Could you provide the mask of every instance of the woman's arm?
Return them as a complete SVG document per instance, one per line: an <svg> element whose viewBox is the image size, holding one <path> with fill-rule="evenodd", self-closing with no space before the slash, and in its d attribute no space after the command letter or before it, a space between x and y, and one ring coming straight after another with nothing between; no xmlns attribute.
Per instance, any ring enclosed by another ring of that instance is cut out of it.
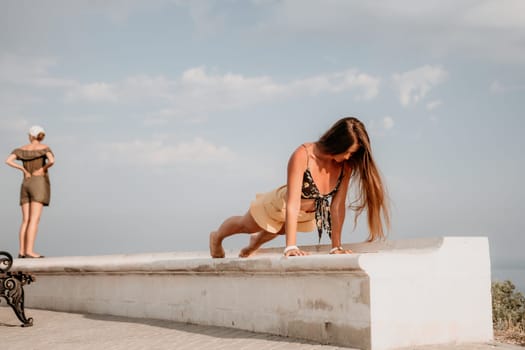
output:
<svg viewBox="0 0 525 350"><path fill-rule="evenodd" d="M49 150L46 154L47 160L46 164L42 167L42 170L45 172L47 172L47 169L53 166L55 162L55 159L53 153L50 151Z"/></svg>
<svg viewBox="0 0 525 350"><path fill-rule="evenodd" d="M307 154L304 146L299 146L295 151L290 158L287 170L287 187L286 210L285 228L286 238L286 248L296 246L297 220L301 205L301 193L303 174L306 169L307 159ZM306 255L307 253L297 249L292 249L285 252L285 256L289 256Z"/></svg>
<svg viewBox="0 0 525 350"><path fill-rule="evenodd" d="M10 154L6 160L5 163L10 166L16 169L20 170L24 173L24 177L27 178L31 177L31 175L24 167L17 163L15 161L17 157L15 154Z"/></svg>
<svg viewBox="0 0 525 350"><path fill-rule="evenodd" d="M344 167L344 175L340 186L331 203L331 208L330 208L332 223L331 221L332 233L331 237L332 243L332 247L331 254L346 254L352 252L349 250L336 249L341 247L341 243L342 229L345 218L347 208L346 207L346 199L352 170L349 165L345 162Z"/></svg>
<svg viewBox="0 0 525 350"><path fill-rule="evenodd" d="M44 176L48 169L49 168L54 165L55 161L55 159L53 153L50 151L49 150L46 154L47 160L46 164L41 168L38 169L34 171L32 175L37 176Z"/></svg>

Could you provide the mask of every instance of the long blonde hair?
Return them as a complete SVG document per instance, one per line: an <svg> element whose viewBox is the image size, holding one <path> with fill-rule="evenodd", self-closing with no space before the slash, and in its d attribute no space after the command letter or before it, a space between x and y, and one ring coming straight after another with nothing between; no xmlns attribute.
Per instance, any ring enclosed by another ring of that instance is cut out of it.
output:
<svg viewBox="0 0 525 350"><path fill-rule="evenodd" d="M323 152L333 155L344 153L352 146L357 143L361 147L349 158L348 162L352 170L351 182L356 184L356 198L348 207L355 211L354 228L360 215L366 209L367 213L369 233L368 241L374 241L385 237L384 225L388 231L390 227L390 214L387 194L379 171L375 164L372 153L369 136L363 123L355 117L347 117L339 120L318 140L317 144Z"/></svg>

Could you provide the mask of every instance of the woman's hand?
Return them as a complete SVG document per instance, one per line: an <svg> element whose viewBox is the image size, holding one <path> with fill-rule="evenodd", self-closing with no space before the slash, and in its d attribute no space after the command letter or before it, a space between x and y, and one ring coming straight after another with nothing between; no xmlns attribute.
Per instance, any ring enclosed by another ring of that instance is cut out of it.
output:
<svg viewBox="0 0 525 350"><path fill-rule="evenodd" d="M25 179L29 179L31 177L31 173L30 173L26 170L24 168L23 173L24 171L24 177Z"/></svg>
<svg viewBox="0 0 525 350"><path fill-rule="evenodd" d="M36 170L31 174L34 176L44 176L45 174L45 172L43 168L41 168Z"/></svg>

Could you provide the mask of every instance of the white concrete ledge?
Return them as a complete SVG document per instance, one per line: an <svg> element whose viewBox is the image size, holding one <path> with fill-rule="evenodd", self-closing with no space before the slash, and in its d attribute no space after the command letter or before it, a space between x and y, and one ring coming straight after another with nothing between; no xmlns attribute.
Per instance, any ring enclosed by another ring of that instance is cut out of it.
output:
<svg viewBox="0 0 525 350"><path fill-rule="evenodd" d="M487 342L493 339L490 288L490 265L488 239L480 237L447 237L437 238L345 245L356 253L351 255L327 255L328 246L307 247L313 254L306 257L282 258L282 249L263 249L256 257L245 259L236 258L212 259L204 253L170 253L29 259L16 259L12 269L33 273L38 280L26 288L26 303L28 307L61 311L95 313L121 316L163 319L207 325L223 326L307 339L326 343L366 349L389 349L416 345L467 342Z"/></svg>

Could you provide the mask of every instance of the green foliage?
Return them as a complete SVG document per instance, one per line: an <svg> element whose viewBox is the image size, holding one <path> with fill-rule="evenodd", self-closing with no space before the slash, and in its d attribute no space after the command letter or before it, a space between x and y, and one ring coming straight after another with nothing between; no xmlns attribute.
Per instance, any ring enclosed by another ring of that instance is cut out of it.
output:
<svg viewBox="0 0 525 350"><path fill-rule="evenodd" d="M520 333L525 332L525 297L519 292L515 290L515 285L509 280L502 282L492 282L492 300L493 322L494 329L500 331L515 331Z"/></svg>

